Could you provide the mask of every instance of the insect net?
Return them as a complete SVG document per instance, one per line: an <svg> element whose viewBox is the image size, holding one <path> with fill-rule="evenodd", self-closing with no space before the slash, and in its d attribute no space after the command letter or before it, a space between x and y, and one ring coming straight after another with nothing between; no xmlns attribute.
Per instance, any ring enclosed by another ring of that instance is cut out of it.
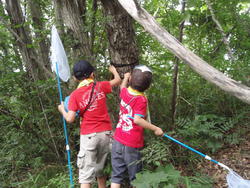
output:
<svg viewBox="0 0 250 188"><path fill-rule="evenodd" d="M227 179L228 187L231 188L250 188L250 180L246 180L242 178L242 177L232 170L230 169L226 179Z"/></svg>

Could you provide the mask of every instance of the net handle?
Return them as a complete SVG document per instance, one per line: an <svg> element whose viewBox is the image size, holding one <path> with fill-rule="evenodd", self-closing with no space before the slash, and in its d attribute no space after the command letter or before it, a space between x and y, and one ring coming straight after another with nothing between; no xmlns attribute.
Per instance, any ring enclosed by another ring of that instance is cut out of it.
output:
<svg viewBox="0 0 250 188"><path fill-rule="evenodd" d="M224 169L228 169L226 170L231 171L231 169L225 165L213 159L209 156L202 153L187 145L173 138L165 133L164 134L163 136L169 139L182 146L188 149L201 156L210 161L211 161L216 164L224 168Z"/></svg>

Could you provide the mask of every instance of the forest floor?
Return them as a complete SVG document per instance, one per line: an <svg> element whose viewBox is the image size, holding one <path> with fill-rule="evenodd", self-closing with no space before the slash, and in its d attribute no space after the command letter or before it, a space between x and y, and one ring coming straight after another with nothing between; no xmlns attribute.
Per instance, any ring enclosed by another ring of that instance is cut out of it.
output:
<svg viewBox="0 0 250 188"><path fill-rule="evenodd" d="M214 159L224 164L233 170L245 179L246 179L250 180L250 141L246 141L236 146L224 149L216 153L215 156L210 156ZM215 182L214 187L215 188L227 188L228 186L227 187L226 177L228 173L229 172L211 162L206 160L204 163L204 161L200 164L198 165L202 172L213 178Z"/></svg>

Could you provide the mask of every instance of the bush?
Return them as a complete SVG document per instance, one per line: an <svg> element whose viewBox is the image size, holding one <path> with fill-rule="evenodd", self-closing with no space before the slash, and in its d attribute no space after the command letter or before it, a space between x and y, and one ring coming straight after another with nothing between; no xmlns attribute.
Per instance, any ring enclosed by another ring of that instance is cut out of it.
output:
<svg viewBox="0 0 250 188"><path fill-rule="evenodd" d="M209 178L205 177L205 178L200 176L192 177L181 176L180 172L179 171L174 169L172 165L168 165L164 167L158 167L155 171L151 171L145 170L141 172L136 175L136 179L133 181L133 185L137 187L138 188L160 188L158 187L171 188L182 187L184 186L188 188L201 188L199 187L207 188L211 188L212 186L212 182Z"/></svg>

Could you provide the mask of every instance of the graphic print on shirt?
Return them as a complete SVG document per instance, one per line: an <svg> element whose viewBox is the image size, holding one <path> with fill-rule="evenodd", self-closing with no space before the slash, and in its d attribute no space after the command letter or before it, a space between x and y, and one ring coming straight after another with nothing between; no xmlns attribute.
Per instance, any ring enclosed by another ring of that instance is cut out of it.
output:
<svg viewBox="0 0 250 188"><path fill-rule="evenodd" d="M120 119L119 117L119 121L117 125L117 128L122 128L123 131L127 132L131 130L132 128L133 130L133 123L131 118L129 117L132 117L132 108L122 100L121 101L121 109L119 113Z"/></svg>
<svg viewBox="0 0 250 188"><path fill-rule="evenodd" d="M100 100L104 98L105 98L105 94L102 90L102 92L97 92L99 91L94 90L93 95L91 100L91 104L87 110L87 111L91 111L95 110L98 106L98 100ZM82 96L81 100L79 104L81 109L84 109L88 104L90 99L91 91L92 90L89 90L85 92Z"/></svg>

